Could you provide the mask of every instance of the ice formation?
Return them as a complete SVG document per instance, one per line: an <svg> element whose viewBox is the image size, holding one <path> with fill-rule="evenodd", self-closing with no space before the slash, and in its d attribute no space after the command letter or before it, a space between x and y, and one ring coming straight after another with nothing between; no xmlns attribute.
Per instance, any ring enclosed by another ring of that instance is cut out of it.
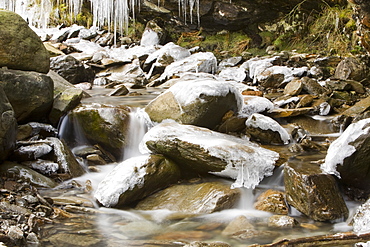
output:
<svg viewBox="0 0 370 247"><path fill-rule="evenodd" d="M225 96L230 93L233 93L237 102L237 108L241 109L243 102L242 96L238 90L230 83L223 81L215 80L206 78L200 78L193 80L189 81L179 82L174 85L168 89L174 96L178 102L181 106L185 106L190 104L194 102L195 100L200 99L201 101L201 95L218 96Z"/></svg>
<svg viewBox="0 0 370 247"><path fill-rule="evenodd" d="M147 162L149 155L143 155L128 159L124 161L119 164L100 182L96 191L94 195L97 200L102 204L109 207L117 204L119 200L119 196L124 192L132 189L136 186L143 184L146 173L146 166L144 166Z"/></svg>
<svg viewBox="0 0 370 247"><path fill-rule="evenodd" d="M248 117L254 113L260 113L266 111L270 111L274 109L275 107L273 103L269 100L267 98L256 96L243 96L244 98L244 104L242 109L239 113L240 118L241 117Z"/></svg>
<svg viewBox="0 0 370 247"><path fill-rule="evenodd" d="M340 178L340 174L336 169L338 165L343 165L344 159L350 156L356 151L355 147L350 144L352 142L362 135L369 134L370 128L370 118L368 118L352 124L348 126L346 130L342 134L339 138L332 142L328 149L325 161L321 166L321 170L325 173L335 175Z"/></svg>
<svg viewBox="0 0 370 247"><path fill-rule="evenodd" d="M275 162L279 158L279 154L273 151L261 147L253 143L246 139L239 138L225 134L219 133L205 128L188 125L182 125L172 121L162 123L154 127L145 135L141 144L141 152L149 152L145 144L147 141L172 140L176 139L194 144L207 151L209 155L218 158L228 164L224 171L211 173L219 176L228 177L237 180L233 183L232 188L240 187L253 188L262 180L264 176L271 176L273 171Z"/></svg>

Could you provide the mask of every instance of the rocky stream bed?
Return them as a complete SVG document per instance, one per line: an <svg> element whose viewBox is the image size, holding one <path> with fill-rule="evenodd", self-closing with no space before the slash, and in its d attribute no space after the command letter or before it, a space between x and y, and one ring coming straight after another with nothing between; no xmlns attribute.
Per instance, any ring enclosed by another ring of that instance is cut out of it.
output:
<svg viewBox="0 0 370 247"><path fill-rule="evenodd" d="M344 57L297 53L293 51L274 52L262 57L241 56L217 59L213 53L203 51L198 47L187 49L170 42L160 43L160 32L149 24L140 41L113 46L111 34L101 30L74 25L45 30L31 30L23 19L12 12L0 10L0 55L5 54L0 72L0 223L0 241L6 246L314 246L368 246L370 241L369 170L369 81L368 56ZM1 37L11 37L12 43Z"/></svg>

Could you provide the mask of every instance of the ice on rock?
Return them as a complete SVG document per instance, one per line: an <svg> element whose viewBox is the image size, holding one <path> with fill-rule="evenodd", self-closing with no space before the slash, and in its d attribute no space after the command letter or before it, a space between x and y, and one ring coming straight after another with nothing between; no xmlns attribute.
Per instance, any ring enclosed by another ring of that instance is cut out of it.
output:
<svg viewBox="0 0 370 247"><path fill-rule="evenodd" d="M174 62L167 66L163 74L156 80L163 81L175 75L179 76L180 75L187 72L194 72L199 73L197 72L215 73L217 66L217 60L212 52L199 52L178 61Z"/></svg>
<svg viewBox="0 0 370 247"><path fill-rule="evenodd" d="M158 50L149 55L145 62L145 64L149 64L153 62L159 58L163 56L168 56L172 57L174 61L177 61L185 58L191 55L191 54L188 49L182 47L177 45L172 42L169 42Z"/></svg>
<svg viewBox="0 0 370 247"><path fill-rule="evenodd" d="M216 96L225 96L230 93L230 92L234 94L237 101L237 108L241 109L243 102L242 96L239 91L235 88L233 84L225 81L216 80L207 78L199 78L194 80L193 80L182 83L177 83L168 89L174 96L178 102L181 106L185 106L190 104L197 100L199 100L201 95Z"/></svg>
<svg viewBox="0 0 370 247"><path fill-rule="evenodd" d="M245 69L241 68L238 68L233 67L229 68L226 68L222 70L219 74L219 77L223 78L225 80L231 81L242 82L245 80L246 76Z"/></svg>
<svg viewBox="0 0 370 247"><path fill-rule="evenodd" d="M352 142L362 135L368 134L370 130L370 118L368 118L352 124L348 126L346 130L334 141L330 145L328 149L327 154L325 158L325 162L321 166L321 170L327 174L331 174L335 175L340 178L340 174L337 170L337 165L343 165L344 159L350 156L356 151L355 147L350 144Z"/></svg>
<svg viewBox="0 0 370 247"><path fill-rule="evenodd" d="M240 118L241 117L248 117L254 113L259 113L273 110L275 107L273 103L269 100L267 98L256 96L243 96L244 98L244 103L242 109L239 113Z"/></svg>
<svg viewBox="0 0 370 247"><path fill-rule="evenodd" d="M116 205L119 200L119 196L124 192L128 190L132 190L136 186L140 185L144 183L144 177L147 173L145 164L146 164L150 155L143 155L135 157L126 160L117 165L99 184L96 191L94 195L95 197L102 205L107 206Z"/></svg>
<svg viewBox="0 0 370 247"><path fill-rule="evenodd" d="M360 206L359 207L356 211L355 215L353 217L353 231L357 234L361 234L370 233L370 200L368 200Z"/></svg>
<svg viewBox="0 0 370 247"><path fill-rule="evenodd" d="M287 131L277 122L273 119L267 116L257 113L255 113L252 115L246 120L245 125L248 126L255 128L259 128L263 130L271 130L279 133L280 137L284 144L288 144L290 140L290 137Z"/></svg>
<svg viewBox="0 0 370 247"><path fill-rule="evenodd" d="M150 29L146 29L142 35L142 37L140 42L140 46L154 46L159 44L159 38L158 34L154 31Z"/></svg>
<svg viewBox="0 0 370 247"><path fill-rule="evenodd" d="M144 137L140 146L141 153L149 152L145 144L149 141L179 140L197 145L204 150L210 155L224 161L227 165L223 171L219 172L210 172L213 174L224 177L228 177L237 180L233 183L232 188L242 187L253 188L258 185L261 180L266 176L271 176L276 162L279 158L279 154L273 151L263 148L248 140L209 130L205 128L189 125L182 125L172 121L168 121L160 124L152 128Z"/></svg>

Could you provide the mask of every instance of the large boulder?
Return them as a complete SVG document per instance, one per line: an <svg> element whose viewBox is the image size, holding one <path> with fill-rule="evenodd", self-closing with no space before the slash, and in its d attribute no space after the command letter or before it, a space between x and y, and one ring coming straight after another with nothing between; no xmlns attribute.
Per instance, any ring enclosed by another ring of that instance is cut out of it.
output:
<svg viewBox="0 0 370 247"><path fill-rule="evenodd" d="M37 121L41 122L46 120L53 103L53 80L47 75L35 72L29 72L16 70L0 69L0 84L3 88L6 95L14 110L16 118L18 122Z"/></svg>
<svg viewBox="0 0 370 247"><path fill-rule="evenodd" d="M159 123L166 119L172 119L180 123L196 125L213 129L221 122L222 118L228 111L239 112L242 106L243 100L240 93L234 88L232 84L227 82L208 79L197 79L180 81L153 100L144 108L153 122L159 122Z"/></svg>
<svg viewBox="0 0 370 247"><path fill-rule="evenodd" d="M284 168L284 179L287 203L312 219L319 221L327 221L346 218L348 215L348 210L337 185L334 177L330 175L321 173L320 167L314 164L289 163Z"/></svg>
<svg viewBox="0 0 370 247"><path fill-rule="evenodd" d="M242 187L253 188L266 176L272 175L272 172L279 157L278 153L263 148L247 140L209 130L204 128L188 125L183 125L173 122L159 124L147 132L142 141L143 146L142 151L146 147L154 153L162 154L172 159L185 171L194 171L198 173L210 173L221 176L237 179L232 187Z"/></svg>
<svg viewBox="0 0 370 247"><path fill-rule="evenodd" d="M98 144L103 148L115 156L117 160L122 160L122 152L127 143L127 131L129 118L128 116L130 111L128 107L126 107L96 104L90 104L86 105L82 105L76 108L67 115L69 123L71 127L66 128L66 132L63 136L69 143L84 142L94 145Z"/></svg>
<svg viewBox="0 0 370 247"><path fill-rule="evenodd" d="M116 166L99 184L94 197L103 205L107 207L123 207L146 197L155 192L166 187L175 182L180 178L180 172L178 167L171 161L159 155L144 155L128 159Z"/></svg>
<svg viewBox="0 0 370 247"><path fill-rule="evenodd" d="M50 64L49 54L42 42L35 32L29 27L27 23L22 17L15 13L10 11L0 10L0 67L6 67L12 69L31 71L36 71L42 73L48 73Z"/></svg>
<svg viewBox="0 0 370 247"><path fill-rule="evenodd" d="M340 178L340 182L352 188L363 190L366 194L370 194L370 168L369 170L370 159L369 155L370 149L370 118L367 118L355 123L350 124L342 134L342 135L330 144L325 160L321 167L324 172L330 174L334 174Z"/></svg>
<svg viewBox="0 0 370 247"><path fill-rule="evenodd" d="M207 214L231 208L235 205L240 196L240 191L236 189L231 189L229 184L218 182L205 182L207 183L191 184L185 184L175 185L158 192L143 200L137 205L136 209L141 210L150 210L167 209L180 212L194 214ZM190 190L193 193L189 193Z"/></svg>
<svg viewBox="0 0 370 247"><path fill-rule="evenodd" d="M13 109L6 96L1 86L0 87L0 161L5 160L10 151L15 147L17 128L17 123L15 118Z"/></svg>

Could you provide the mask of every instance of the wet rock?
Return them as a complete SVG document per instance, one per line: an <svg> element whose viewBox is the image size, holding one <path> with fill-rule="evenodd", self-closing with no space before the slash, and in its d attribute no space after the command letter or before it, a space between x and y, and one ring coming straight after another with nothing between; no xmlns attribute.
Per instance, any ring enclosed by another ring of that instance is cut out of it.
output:
<svg viewBox="0 0 370 247"><path fill-rule="evenodd" d="M76 107L73 111L68 114L70 124L78 124L78 127L88 141L93 145L97 144L114 155L118 160L122 158L122 151L126 144L126 140L129 109L125 107L116 107L107 105L93 104ZM82 133L71 133L66 133L66 140L69 142L74 142L76 137Z"/></svg>
<svg viewBox="0 0 370 247"><path fill-rule="evenodd" d="M300 79L297 79L295 78L286 85L284 89L284 94L288 94L289 95L294 96L299 95L303 87L303 85Z"/></svg>
<svg viewBox="0 0 370 247"><path fill-rule="evenodd" d="M260 210L270 212L277 214L281 214L286 215L288 214L288 206L285 201L285 195L283 192L270 189L260 195L257 199L254 205L254 207L258 210Z"/></svg>
<svg viewBox="0 0 370 247"><path fill-rule="evenodd" d="M129 91L125 85L120 85L117 87L109 93L108 94L107 96L123 96L128 94L129 92Z"/></svg>
<svg viewBox="0 0 370 247"><path fill-rule="evenodd" d="M263 148L247 140L216 132L207 129L189 125L183 125L173 122L160 124L150 129L143 138L142 143L147 145L142 147L143 151L147 148L153 152L162 154L174 160L185 172L210 173L235 179L236 180L232 187L242 187L253 188L261 181L263 177L271 175L275 163L279 157L277 153Z"/></svg>
<svg viewBox="0 0 370 247"><path fill-rule="evenodd" d="M5 67L12 69L30 71L34 71L42 73L47 73L49 70L50 61L48 52L43 45L40 39L34 31L29 27L27 22L22 17L15 13L10 11L0 10L0 55L1 53L0 62L0 68Z"/></svg>
<svg viewBox="0 0 370 247"><path fill-rule="evenodd" d="M238 216L230 222L222 232L221 234L227 236L232 236L236 234L238 234L242 231L254 230L254 227L245 216Z"/></svg>
<svg viewBox="0 0 370 247"><path fill-rule="evenodd" d="M102 204L107 207L121 207L132 203L144 198L149 195L174 183L180 178L180 173L178 167L171 161L166 159L162 156L154 155L145 155L136 157L126 160L115 167L115 169L100 182L94 196Z"/></svg>
<svg viewBox="0 0 370 247"><path fill-rule="evenodd" d="M221 122L222 118L226 112L230 111L238 112L242 105L242 98L239 92L230 84L226 82L209 79L197 79L193 80L185 80L177 82L177 83L148 104L145 109L152 121L159 123L166 119L171 119L184 124L191 124L212 129Z"/></svg>
<svg viewBox="0 0 370 247"><path fill-rule="evenodd" d="M368 195L370 192L370 184L368 181L370 175L368 167L369 161L370 163L368 154L369 150L369 143L370 119L368 118L359 121L348 126L341 136L330 144L324 163L320 166L325 173L337 175L340 179L340 182L348 186L362 190Z"/></svg>
<svg viewBox="0 0 370 247"><path fill-rule="evenodd" d="M269 218L268 226L270 227L285 228L292 228L295 226L299 225L298 221L297 221L292 217L285 215L274 215Z"/></svg>
<svg viewBox="0 0 370 247"><path fill-rule="evenodd" d="M268 113L268 115L274 118L280 118L293 117L307 114L308 113L314 109L313 107L301 107L303 108L290 109L276 108L272 110Z"/></svg>
<svg viewBox="0 0 370 247"><path fill-rule="evenodd" d="M245 123L246 127L246 133L250 135L253 139L265 144L280 144L278 145L288 144L290 141L290 136L286 130L277 122L273 119L267 116L258 113L254 113L247 119Z"/></svg>
<svg viewBox="0 0 370 247"><path fill-rule="evenodd" d="M325 83L325 85L332 89L334 91L347 91L351 89L352 88L350 84L347 81L343 80L326 80Z"/></svg>
<svg viewBox="0 0 370 247"><path fill-rule="evenodd" d="M48 114L52 106L53 96L53 82L50 77L40 73L34 72L29 72L13 70L0 69L0 83L8 99L14 110L16 118L18 122L35 121L45 121Z"/></svg>
<svg viewBox="0 0 370 247"><path fill-rule="evenodd" d="M174 241L178 240L199 241L204 241L210 238L211 238L211 234L207 232L201 231L175 231L171 232L163 233L159 235L154 237L154 239L161 240L165 240L169 241L170 240Z"/></svg>
<svg viewBox="0 0 370 247"><path fill-rule="evenodd" d="M77 246L84 247L97 245L101 244L102 240L93 236L89 236L85 234L81 234L61 233L56 233L45 239L49 242L54 246L67 247L73 246Z"/></svg>
<svg viewBox="0 0 370 247"><path fill-rule="evenodd" d="M7 161L0 165L0 173L4 176L15 177L23 180L28 182L34 186L39 187L48 188L52 188L54 187L58 184L46 176L40 174L26 166L20 165L16 163L10 162Z"/></svg>
<svg viewBox="0 0 370 247"><path fill-rule="evenodd" d="M329 90L320 85L317 81L317 80L307 77L303 77L301 80L303 85L303 90L309 94L318 96L320 95L329 93Z"/></svg>
<svg viewBox="0 0 370 247"><path fill-rule="evenodd" d="M189 244L184 245L184 247L231 247L228 243L220 242L221 241L217 241L215 242L208 243L206 242L193 242Z"/></svg>
<svg viewBox="0 0 370 247"><path fill-rule="evenodd" d="M296 107L298 108L307 107L311 106L311 105L313 102L315 97L311 95L310 95L306 94L308 95L303 95L300 99Z"/></svg>
<svg viewBox="0 0 370 247"><path fill-rule="evenodd" d="M28 123L23 125L19 125L18 127L17 140L19 141L23 141L31 139L35 140L36 139L44 139L48 137L56 137L58 134L58 130L52 126L48 124L41 123L35 122L30 122Z"/></svg>
<svg viewBox="0 0 370 247"><path fill-rule="evenodd" d="M80 206L93 208L94 207L94 203L90 200L86 198L75 196L59 196L57 197L51 197L51 198L53 201L53 205L59 205L63 206L68 205Z"/></svg>
<svg viewBox="0 0 370 247"><path fill-rule="evenodd" d="M206 182L206 183L183 185L174 185L156 193L141 201L135 208L139 210L147 210L168 209L181 212L193 214L205 214L232 208L236 202L240 195L240 191L235 189L230 189L230 185L219 182ZM193 203L195 202L208 202L206 203ZM192 190L192 194L188 192Z"/></svg>
<svg viewBox="0 0 370 247"><path fill-rule="evenodd" d="M6 159L10 152L15 147L17 128L17 123L15 118L13 109L6 96L1 86L0 87L0 162Z"/></svg>
<svg viewBox="0 0 370 247"><path fill-rule="evenodd" d="M357 58L351 57L347 57L340 62L336 68L335 72L334 77L341 80L352 80L361 82L362 81L369 76L369 72L370 72L367 65L359 59Z"/></svg>
<svg viewBox="0 0 370 247"><path fill-rule="evenodd" d="M292 162L284 166L284 182L286 191L286 195L287 202L298 210L312 219L319 221L326 221L346 218L348 215L348 210L336 183L335 179L330 175L322 174L319 166L310 163L305 164L293 163Z"/></svg>
<svg viewBox="0 0 370 247"><path fill-rule="evenodd" d="M70 83L75 84L82 82L92 82L94 78L94 72L90 69L86 69L84 65L78 60L72 56L68 55L64 55L66 56L59 56L51 58L50 69L56 72Z"/></svg>
<svg viewBox="0 0 370 247"><path fill-rule="evenodd" d="M342 111L342 115L344 115L350 117L354 117L358 115L363 113L369 109L370 109L370 97L367 97L359 101L349 108L343 112Z"/></svg>
<svg viewBox="0 0 370 247"><path fill-rule="evenodd" d="M55 162L47 160L37 159L38 160L22 162L21 164L29 167L35 170L44 175L48 176L52 175L56 175L59 169L59 164Z"/></svg>

